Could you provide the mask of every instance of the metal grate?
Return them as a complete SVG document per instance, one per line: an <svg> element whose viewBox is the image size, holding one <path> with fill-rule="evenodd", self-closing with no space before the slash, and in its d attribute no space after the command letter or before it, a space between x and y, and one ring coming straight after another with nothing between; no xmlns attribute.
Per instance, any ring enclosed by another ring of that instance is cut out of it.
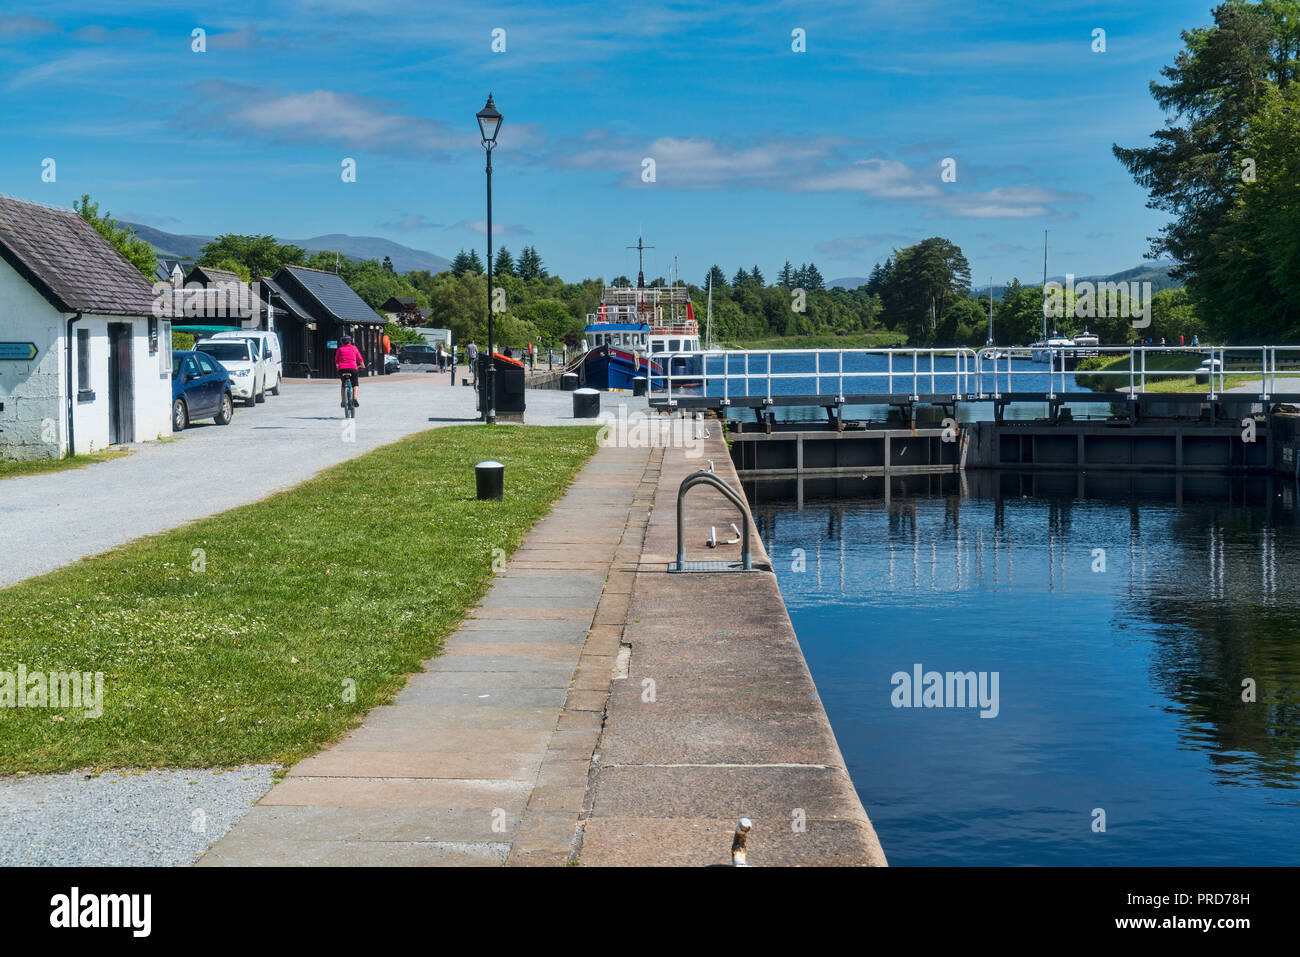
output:
<svg viewBox="0 0 1300 957"><path fill-rule="evenodd" d="M680 573L689 572L693 573L748 572L755 572L765 570L759 567L746 569L741 561L686 561L681 563L671 562L666 570L670 573Z"/></svg>

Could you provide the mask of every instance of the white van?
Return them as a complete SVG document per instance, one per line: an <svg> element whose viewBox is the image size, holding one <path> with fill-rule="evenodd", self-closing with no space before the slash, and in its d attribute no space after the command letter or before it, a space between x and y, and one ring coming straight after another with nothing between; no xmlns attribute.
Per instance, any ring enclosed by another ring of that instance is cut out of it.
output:
<svg viewBox="0 0 1300 957"><path fill-rule="evenodd" d="M260 358L261 346L255 341L239 337L203 339L194 345L195 351L205 354L220 363L228 372L233 399L241 400L250 408L260 401L264 401L267 382L265 375L265 365Z"/></svg>
<svg viewBox="0 0 1300 957"><path fill-rule="evenodd" d="M243 338L258 345L259 357L265 365L264 380L266 389L273 395L279 395L282 382L282 359L280 342L277 333L263 330L232 330L215 334L214 339Z"/></svg>

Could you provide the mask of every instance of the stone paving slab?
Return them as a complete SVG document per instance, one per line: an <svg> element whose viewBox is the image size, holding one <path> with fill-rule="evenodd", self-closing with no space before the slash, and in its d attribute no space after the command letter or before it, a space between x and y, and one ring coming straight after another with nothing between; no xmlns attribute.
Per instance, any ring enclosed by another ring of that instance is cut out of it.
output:
<svg viewBox="0 0 1300 957"><path fill-rule="evenodd" d="M703 463L667 448L647 472L653 503L641 535L632 588L601 604L596 619L604 652L620 654L626 677L614 679L604 705L604 722L592 766L578 858L584 865L726 865L737 819L750 817L749 859L752 865L883 865L886 860L837 746L756 529L750 524L755 574L666 574L677 547L676 493L682 481ZM708 550L702 547L710 526L726 528L737 519L735 508L713 489L703 488L687 497L686 546L688 560L739 559L740 545ZM720 433L706 440L705 457L714 460L716 474L735 489L741 488Z"/></svg>
<svg viewBox="0 0 1300 957"><path fill-rule="evenodd" d="M567 863L576 847L594 750L616 660L607 625L592 626L603 614L623 619L630 596L627 586L605 593L617 558L634 566L643 525L630 523L650 451L603 448L589 461L549 517L533 528L437 658L429 660L390 704L373 709L362 723L335 745L301 761L201 862L204 866L281 864L302 866L559 865Z"/></svg>

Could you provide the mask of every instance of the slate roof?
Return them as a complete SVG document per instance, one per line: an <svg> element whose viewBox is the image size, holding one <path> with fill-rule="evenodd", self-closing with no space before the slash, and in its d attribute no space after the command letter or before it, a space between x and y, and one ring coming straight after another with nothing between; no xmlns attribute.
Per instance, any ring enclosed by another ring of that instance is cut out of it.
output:
<svg viewBox="0 0 1300 957"><path fill-rule="evenodd" d="M0 195L0 256L50 301L59 311L114 315L153 316L151 285L133 265L73 210L31 203Z"/></svg>
<svg viewBox="0 0 1300 957"><path fill-rule="evenodd" d="M196 273L207 278L209 282L221 284L228 283L243 285L243 281L235 272L201 266L194 266L186 278L186 283L197 281L194 277Z"/></svg>
<svg viewBox="0 0 1300 957"><path fill-rule="evenodd" d="M380 316L356 294L341 277L334 273L297 266L284 265L276 275L277 281L287 273L296 281L307 294L339 321L346 323L383 325L386 320Z"/></svg>
<svg viewBox="0 0 1300 957"><path fill-rule="evenodd" d="M304 320L308 320L312 318L310 311L305 307L281 284L272 279L263 277L260 281L262 289L275 294L285 309Z"/></svg>

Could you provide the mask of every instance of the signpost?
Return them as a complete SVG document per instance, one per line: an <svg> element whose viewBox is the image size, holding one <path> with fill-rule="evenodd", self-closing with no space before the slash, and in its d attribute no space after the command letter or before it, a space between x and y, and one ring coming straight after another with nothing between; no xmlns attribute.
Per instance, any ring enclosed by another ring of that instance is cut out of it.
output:
<svg viewBox="0 0 1300 957"><path fill-rule="evenodd" d="M0 360L30 361L37 356L38 350L35 344L31 342L0 342Z"/></svg>

